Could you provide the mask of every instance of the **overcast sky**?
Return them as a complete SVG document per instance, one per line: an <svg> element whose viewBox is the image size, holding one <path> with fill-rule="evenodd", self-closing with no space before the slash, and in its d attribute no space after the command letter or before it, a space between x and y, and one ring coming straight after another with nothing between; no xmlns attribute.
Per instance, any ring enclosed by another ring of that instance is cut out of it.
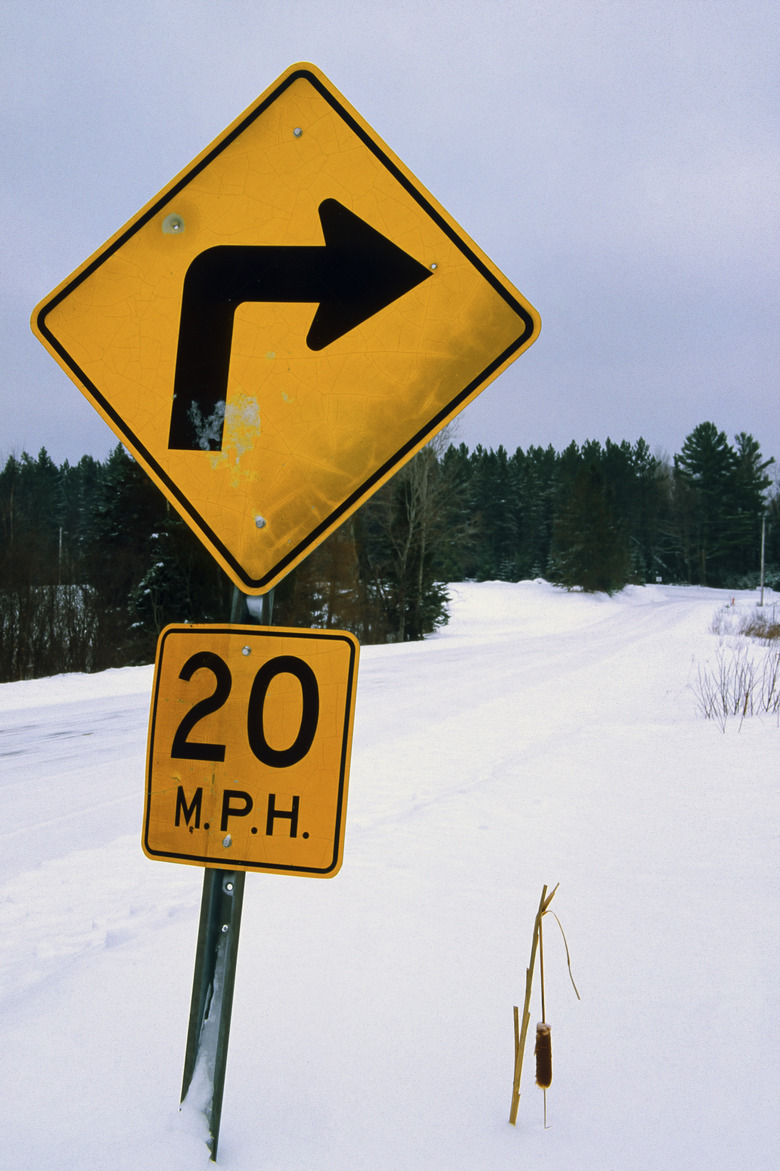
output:
<svg viewBox="0 0 780 1171"><path fill-rule="evenodd" d="M117 439L30 332L33 306L139 209L294 61L315 62L542 315L542 337L459 417L458 438L471 446L565 446L571 441L645 438L653 450L672 455L695 425L709 419L730 436L743 429L757 437L765 454L780 457L778 393L780 273L780 18L776 0L614 0L355 0L5 0L0 17L3 146L0 185L4 227L0 320L0 458L46 447L55 462L106 455Z"/></svg>

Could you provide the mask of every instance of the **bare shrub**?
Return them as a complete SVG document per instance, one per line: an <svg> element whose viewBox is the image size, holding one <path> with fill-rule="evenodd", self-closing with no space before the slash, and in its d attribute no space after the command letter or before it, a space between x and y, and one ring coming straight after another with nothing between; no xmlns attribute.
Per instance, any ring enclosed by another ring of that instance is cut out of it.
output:
<svg viewBox="0 0 780 1171"><path fill-rule="evenodd" d="M746 717L761 714L776 715L780 721L780 649L773 649L755 654L750 644L744 643L737 645L725 645L718 648L714 666L698 667L697 681L693 686L698 708L704 719L713 719L724 732L729 718L739 718L740 726Z"/></svg>

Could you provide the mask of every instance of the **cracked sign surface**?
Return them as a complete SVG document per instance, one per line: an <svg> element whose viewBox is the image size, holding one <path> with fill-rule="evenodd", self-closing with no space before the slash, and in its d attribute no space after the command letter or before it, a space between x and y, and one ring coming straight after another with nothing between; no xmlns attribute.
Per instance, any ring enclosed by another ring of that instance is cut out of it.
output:
<svg viewBox="0 0 780 1171"><path fill-rule="evenodd" d="M537 337L540 317L315 67L296 64L33 312L32 329L243 591L265 593L343 521Z"/></svg>
<svg viewBox="0 0 780 1171"><path fill-rule="evenodd" d="M150 859L196 865L326 878L336 875L342 860L359 647L351 633L248 626L177 625L163 629L158 643L150 718L143 840L143 849Z"/></svg>

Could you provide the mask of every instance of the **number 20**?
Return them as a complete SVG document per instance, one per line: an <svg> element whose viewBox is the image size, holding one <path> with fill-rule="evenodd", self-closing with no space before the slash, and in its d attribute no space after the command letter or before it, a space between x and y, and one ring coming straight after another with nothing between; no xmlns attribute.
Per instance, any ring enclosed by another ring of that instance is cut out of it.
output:
<svg viewBox="0 0 780 1171"><path fill-rule="evenodd" d="M264 765L275 768L287 768L299 762L309 752L317 729L319 714L319 691L315 673L305 661L290 655L282 655L266 661L256 673L250 692L247 708L247 732L250 748L257 759ZM171 750L171 758L225 762L226 744L193 741L188 738L196 725L208 715L220 709L228 699L232 686L232 675L226 662L212 651L201 651L191 656L182 667L179 678L189 682L197 670L205 669L212 673L216 684L213 692L199 701L183 716L174 735ZM288 673L298 679L301 688L302 704L300 725L293 743L285 749L274 749L267 741L264 725L264 707L269 686L276 676Z"/></svg>

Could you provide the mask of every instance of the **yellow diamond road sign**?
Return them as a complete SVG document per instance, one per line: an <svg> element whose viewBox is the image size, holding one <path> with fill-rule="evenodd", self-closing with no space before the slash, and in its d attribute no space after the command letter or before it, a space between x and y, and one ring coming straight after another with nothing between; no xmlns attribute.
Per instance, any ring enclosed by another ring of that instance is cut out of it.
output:
<svg viewBox="0 0 780 1171"><path fill-rule="evenodd" d="M292 67L139 213L34 310L32 328L242 590L263 594L314 548L533 341L541 328L538 315L315 66L300 64Z"/></svg>

